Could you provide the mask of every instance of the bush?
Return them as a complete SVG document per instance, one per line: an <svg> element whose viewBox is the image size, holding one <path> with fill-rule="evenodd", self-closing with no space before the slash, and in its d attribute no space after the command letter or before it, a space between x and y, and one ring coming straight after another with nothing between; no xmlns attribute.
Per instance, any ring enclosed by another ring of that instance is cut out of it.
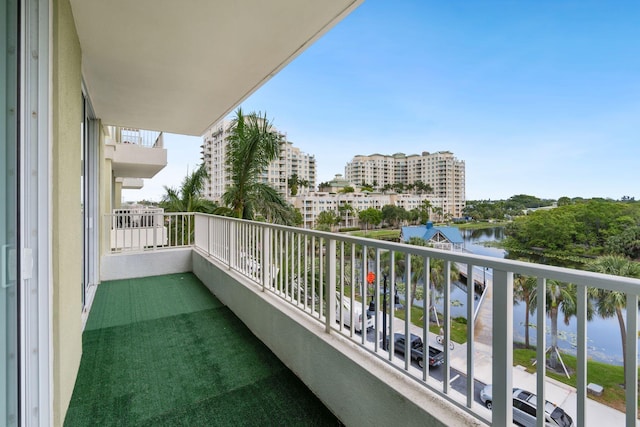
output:
<svg viewBox="0 0 640 427"><path fill-rule="evenodd" d="M465 325L467 324L467 319L464 317L460 316L453 319L454 320L459 323Z"/></svg>

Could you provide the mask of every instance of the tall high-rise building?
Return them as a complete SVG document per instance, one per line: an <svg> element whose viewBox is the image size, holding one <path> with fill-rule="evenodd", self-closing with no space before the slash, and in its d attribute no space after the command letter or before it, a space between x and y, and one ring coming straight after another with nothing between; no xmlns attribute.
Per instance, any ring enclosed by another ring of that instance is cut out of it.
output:
<svg viewBox="0 0 640 427"><path fill-rule="evenodd" d="M262 175L261 179L276 189L282 195L287 197L290 193L290 179L295 175L302 184L298 184L298 193L305 193L314 188L316 179L316 165L314 156L303 152L287 139L287 135L273 128L280 140L280 153L277 159L272 161ZM205 163L209 178L205 185L204 194L205 198L218 202L230 184L230 178L226 163L226 156L228 144L228 137L232 129L232 121L223 120L210 127L203 136L202 155L201 159Z"/></svg>
<svg viewBox="0 0 640 427"><path fill-rule="evenodd" d="M465 206L465 164L463 160L458 160L451 151L441 151L433 153L424 152L420 155L415 154L409 155L398 153L392 155L374 154L368 156L360 155L355 156L345 167L345 179L359 185L366 184L379 188L400 183L406 185L421 182L431 186L433 197L441 200L443 212L455 218L460 217Z"/></svg>

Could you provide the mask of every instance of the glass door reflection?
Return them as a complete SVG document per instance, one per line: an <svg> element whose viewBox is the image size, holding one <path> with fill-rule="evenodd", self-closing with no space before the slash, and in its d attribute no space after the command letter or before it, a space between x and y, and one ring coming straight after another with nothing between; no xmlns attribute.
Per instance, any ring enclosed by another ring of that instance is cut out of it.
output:
<svg viewBox="0 0 640 427"><path fill-rule="evenodd" d="M19 32L18 19L19 13L17 0L0 0L0 425L14 426L19 424L18 409L18 279L17 274L19 261L17 256L18 240L18 185L17 181L18 173L18 96Z"/></svg>

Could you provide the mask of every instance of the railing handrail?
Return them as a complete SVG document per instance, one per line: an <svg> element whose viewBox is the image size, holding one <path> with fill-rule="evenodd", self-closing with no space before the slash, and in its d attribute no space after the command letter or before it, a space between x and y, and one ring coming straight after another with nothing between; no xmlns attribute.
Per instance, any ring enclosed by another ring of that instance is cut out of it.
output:
<svg viewBox="0 0 640 427"><path fill-rule="evenodd" d="M464 410L485 421L490 421L474 409L473 395L467 393L466 404L453 397L450 375L453 361L447 344L443 348L443 379L436 387L426 362L418 374L412 364L411 352L406 352L400 365L391 339L388 350L381 351L378 334L393 336L395 311L380 311L380 299L387 299L381 287L381 277L386 268L390 268L388 298L394 298L398 279L405 283L404 302L412 301L409 284L422 287L425 303L431 291L430 260L443 260L443 336L445 344L450 342L451 312L450 288L452 281L450 274L452 263L467 264L468 282L473 283L473 267L491 268L492 310L490 346L492 350L490 357L491 378L484 382L493 384L493 408L491 421L496 425L509 425L512 420L513 354L513 304L514 276L518 274L537 278L536 292L541 296L547 292L547 279L576 284L577 358L577 411L575 415L578 427L586 424L587 288L591 287L621 292L627 296L626 359L634 362L625 365L625 382L631 385L637 383L637 309L640 292L640 279L621 277L579 270L442 250L425 247L213 215L195 213L194 247L204 255L217 259L230 270L236 271L261 288L273 293L325 325L326 333L338 333L343 335ZM539 412L543 412L546 399L546 298L538 298L537 311L536 390ZM483 371L474 369L475 347L474 341L475 321L467 322L466 367L461 367L467 375L467 390L473 390L476 371L480 375ZM637 415L637 387L626 387L626 426L635 426ZM423 276L416 278L412 273L412 259L414 254L424 261ZM395 269L395 253L405 253L404 277L399 278ZM349 300L349 313L343 314L343 304L337 304L334 312L334 290ZM429 345L428 320L430 316L424 313L420 332L425 345ZM405 302L404 313L403 329L405 335L411 334L410 311ZM363 331L358 338L353 330L363 330L365 322L376 331L372 342ZM467 291L467 319L473 319L474 297ZM370 297L374 307L375 326L369 325L368 306ZM380 314L385 319L389 317L389 328L379 325ZM367 284L367 272L375 272L374 283ZM360 292L360 301L356 301L355 288ZM345 285L350 285L351 295L345 292ZM391 255L382 264L384 252Z"/></svg>
<svg viewBox="0 0 640 427"><path fill-rule="evenodd" d="M195 213L196 216L217 217L234 222L255 224L275 230L289 231L309 236L313 236L356 244L363 244L376 247L384 250L405 252L413 255L439 258L452 262L476 265L482 265L497 270L507 271L530 276L544 276L548 279L575 284L579 286L590 286L633 294L640 296L640 279L610 275L594 272L506 259L474 254L466 254L422 246L411 245L343 234L254 221L210 214Z"/></svg>
<svg viewBox="0 0 640 427"><path fill-rule="evenodd" d="M160 208L153 209L135 208L129 209L125 208L120 212L116 212L104 214L104 226L105 234L110 240L109 249L111 253L125 251L129 253L163 249L191 247L194 243L193 235L194 229L194 212L167 212Z"/></svg>
<svg viewBox="0 0 640 427"><path fill-rule="evenodd" d="M128 144L140 147L149 148L163 148L163 132L131 128L119 128L115 131L117 132L115 144Z"/></svg>

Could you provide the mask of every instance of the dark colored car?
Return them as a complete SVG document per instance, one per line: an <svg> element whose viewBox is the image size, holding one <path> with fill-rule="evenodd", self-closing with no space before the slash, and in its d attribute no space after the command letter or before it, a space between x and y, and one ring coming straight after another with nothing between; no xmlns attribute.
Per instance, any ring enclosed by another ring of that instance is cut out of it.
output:
<svg viewBox="0 0 640 427"><path fill-rule="evenodd" d="M411 333L410 338L411 359L416 361L421 368L424 367L424 345L422 339L417 335ZM441 350L429 346L428 360L430 366L435 367L440 366L444 361L444 356ZM394 352L404 355L405 353L405 335L400 333L394 333Z"/></svg>

